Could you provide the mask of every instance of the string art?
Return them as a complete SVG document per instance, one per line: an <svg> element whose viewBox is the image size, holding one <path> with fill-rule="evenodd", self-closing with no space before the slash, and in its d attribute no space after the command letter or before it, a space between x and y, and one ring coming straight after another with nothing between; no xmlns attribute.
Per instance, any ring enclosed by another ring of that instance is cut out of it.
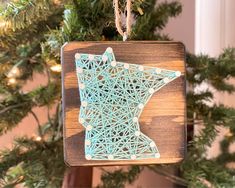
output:
<svg viewBox="0 0 235 188"><path fill-rule="evenodd" d="M145 105L154 93L165 85L181 75L180 71L174 71L163 69L121 62L116 61L112 48L108 47L102 55L85 54L75 53L75 59L76 69L78 80L80 95L81 105L79 117L79 121L85 128L85 156L87 160L134 160L152 158L159 158L160 154L154 141L140 131L139 120L140 115Z"/></svg>

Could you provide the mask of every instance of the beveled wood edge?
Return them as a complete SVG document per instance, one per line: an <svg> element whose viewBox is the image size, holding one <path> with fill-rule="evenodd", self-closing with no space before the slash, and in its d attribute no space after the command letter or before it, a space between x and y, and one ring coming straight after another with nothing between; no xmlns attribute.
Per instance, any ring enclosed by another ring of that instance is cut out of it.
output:
<svg viewBox="0 0 235 188"><path fill-rule="evenodd" d="M163 164L173 164L180 163L185 160L183 159L185 158L180 157L176 158L164 158L162 162L160 159L158 163L156 158L154 161L152 159L140 160L133 161L129 160L125 160L125 162L121 164L119 162L123 160L111 161L105 162L107 161L92 160L91 163L82 163L82 164L75 162L66 160L65 158L64 163L70 167L83 166L89 167L90 166L96 167L103 166L122 166L139 165L146 165ZM93 164L92 162L94 161L98 163Z"/></svg>
<svg viewBox="0 0 235 188"><path fill-rule="evenodd" d="M182 46L184 54L185 54L186 50L186 48L183 42L179 41L161 41L147 40L143 41L139 40L141 41L76 41L66 42L62 45L61 50L61 55L64 52L69 45L78 44L78 43L87 44L91 43L98 44L125 44L123 43L128 44L139 44L137 43L146 44L173 44L171 45L176 44L178 44ZM186 57L183 59L186 60ZM61 60L62 62L62 59Z"/></svg>
<svg viewBox="0 0 235 188"><path fill-rule="evenodd" d="M70 44L67 42L62 45L60 53L61 57L61 64L62 68L61 75L61 86L62 102L62 114L63 130L63 148L64 162L67 166L72 167L72 165L67 160L66 143L66 131L65 120L66 114L65 105L63 101L65 101L65 96L64 92L65 86L64 82L65 74L63 70L64 70L64 50L67 44Z"/></svg>
<svg viewBox="0 0 235 188"><path fill-rule="evenodd" d="M64 162L68 167L83 166L113 166L117 165L121 166L130 165L141 165L162 164L166 164L179 163L183 161L184 161L185 157L187 154L187 113L186 82L186 48L184 44L180 41L153 41L149 40L151 41L124 41L126 42L120 41L76 41L66 42L62 45L60 53L61 53L61 61L62 69L61 73L62 91L62 101L65 101L64 100L64 87L65 89L64 82L65 74L63 70L64 64L64 52L66 47L71 44L76 43L82 43L86 44L90 43L101 44L130 43L157 44L179 44L182 46L184 55L184 60L183 58L184 64L184 68L185 72L184 77L184 84L185 88L183 92L184 92L185 103L184 128L184 146L186 146L184 150L183 158L173 158L176 160L172 160L171 158L164 158L165 162L159 163L158 163L154 161L150 162L151 161L136 161L139 163L125 164L116 164L115 162L111 164L98 164L98 163L95 165L91 163L92 164L82 164L70 162L67 157L66 146L66 131L65 120L66 112L64 103L62 102L62 111L63 121L62 119L63 125L63 136L64 158Z"/></svg>
<svg viewBox="0 0 235 188"><path fill-rule="evenodd" d="M182 161L181 162L184 160L187 154L187 78L186 63L186 51L187 53L185 45L181 42L180 42L183 46L184 58L183 62L184 60L184 72L185 72L183 76L184 76L184 91L183 91L185 103L184 106L184 114L185 112L184 117L184 145L185 147Z"/></svg>

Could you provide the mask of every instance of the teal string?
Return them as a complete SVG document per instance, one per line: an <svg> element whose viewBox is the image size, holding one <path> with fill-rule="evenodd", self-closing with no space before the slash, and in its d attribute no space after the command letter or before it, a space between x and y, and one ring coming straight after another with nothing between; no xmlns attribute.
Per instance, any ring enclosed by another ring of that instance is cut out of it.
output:
<svg viewBox="0 0 235 188"><path fill-rule="evenodd" d="M103 55L81 54L77 53L75 56L75 61L78 79L81 104L79 119L80 123L86 128L85 139L85 155L87 160L137 160L151 158L159 158L160 154L154 141L140 131L139 118L144 107L153 94L168 83L180 76L180 72L134 64L130 64L116 61L113 51L109 46Z"/></svg>

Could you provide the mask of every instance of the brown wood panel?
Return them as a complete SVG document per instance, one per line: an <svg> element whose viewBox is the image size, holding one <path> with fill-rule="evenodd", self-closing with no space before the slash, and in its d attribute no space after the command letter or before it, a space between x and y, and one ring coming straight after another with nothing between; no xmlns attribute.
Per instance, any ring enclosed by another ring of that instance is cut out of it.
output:
<svg viewBox="0 0 235 188"><path fill-rule="evenodd" d="M64 154L65 162L71 166L88 166L111 165L148 164L167 163L173 163L180 162L184 157L186 150L185 114L186 110L185 93L185 49L183 44L178 42L134 41L126 42L74 42L68 43L63 46L61 51L62 59L62 82L63 110L64 132ZM162 158L157 159L114 161L106 161L86 160L84 154L84 135L85 131L83 127L78 121L79 109L80 105L77 79L75 71L74 55L78 52L81 53L102 54L107 47L112 47L114 51L117 61L125 62L168 69L181 71L182 76L171 82L154 94L142 112L140 119L140 128L142 132L155 141Z"/></svg>

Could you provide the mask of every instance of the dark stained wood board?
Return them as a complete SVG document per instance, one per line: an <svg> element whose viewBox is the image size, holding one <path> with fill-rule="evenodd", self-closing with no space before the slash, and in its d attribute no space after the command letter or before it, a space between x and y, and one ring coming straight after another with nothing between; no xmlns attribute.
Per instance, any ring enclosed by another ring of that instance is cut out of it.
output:
<svg viewBox="0 0 235 188"><path fill-rule="evenodd" d="M71 42L64 45L61 50L62 72L62 91L63 111L64 133L64 158L66 163L70 166L88 166L111 165L153 164L168 163L176 163L183 160L186 150L186 131L185 127L186 111L185 86L185 49L183 44L179 42L167 42L145 41L129 41L127 42ZM138 64L155 67L163 68L171 70L181 71L182 76L171 82L154 94L142 112L140 119L140 128L142 132L155 141L161 156L159 159L134 160L112 161L85 160L84 147L85 130L82 125L78 122L79 108L80 106L78 86L75 67L75 53L103 54L107 47L112 47L117 61Z"/></svg>

